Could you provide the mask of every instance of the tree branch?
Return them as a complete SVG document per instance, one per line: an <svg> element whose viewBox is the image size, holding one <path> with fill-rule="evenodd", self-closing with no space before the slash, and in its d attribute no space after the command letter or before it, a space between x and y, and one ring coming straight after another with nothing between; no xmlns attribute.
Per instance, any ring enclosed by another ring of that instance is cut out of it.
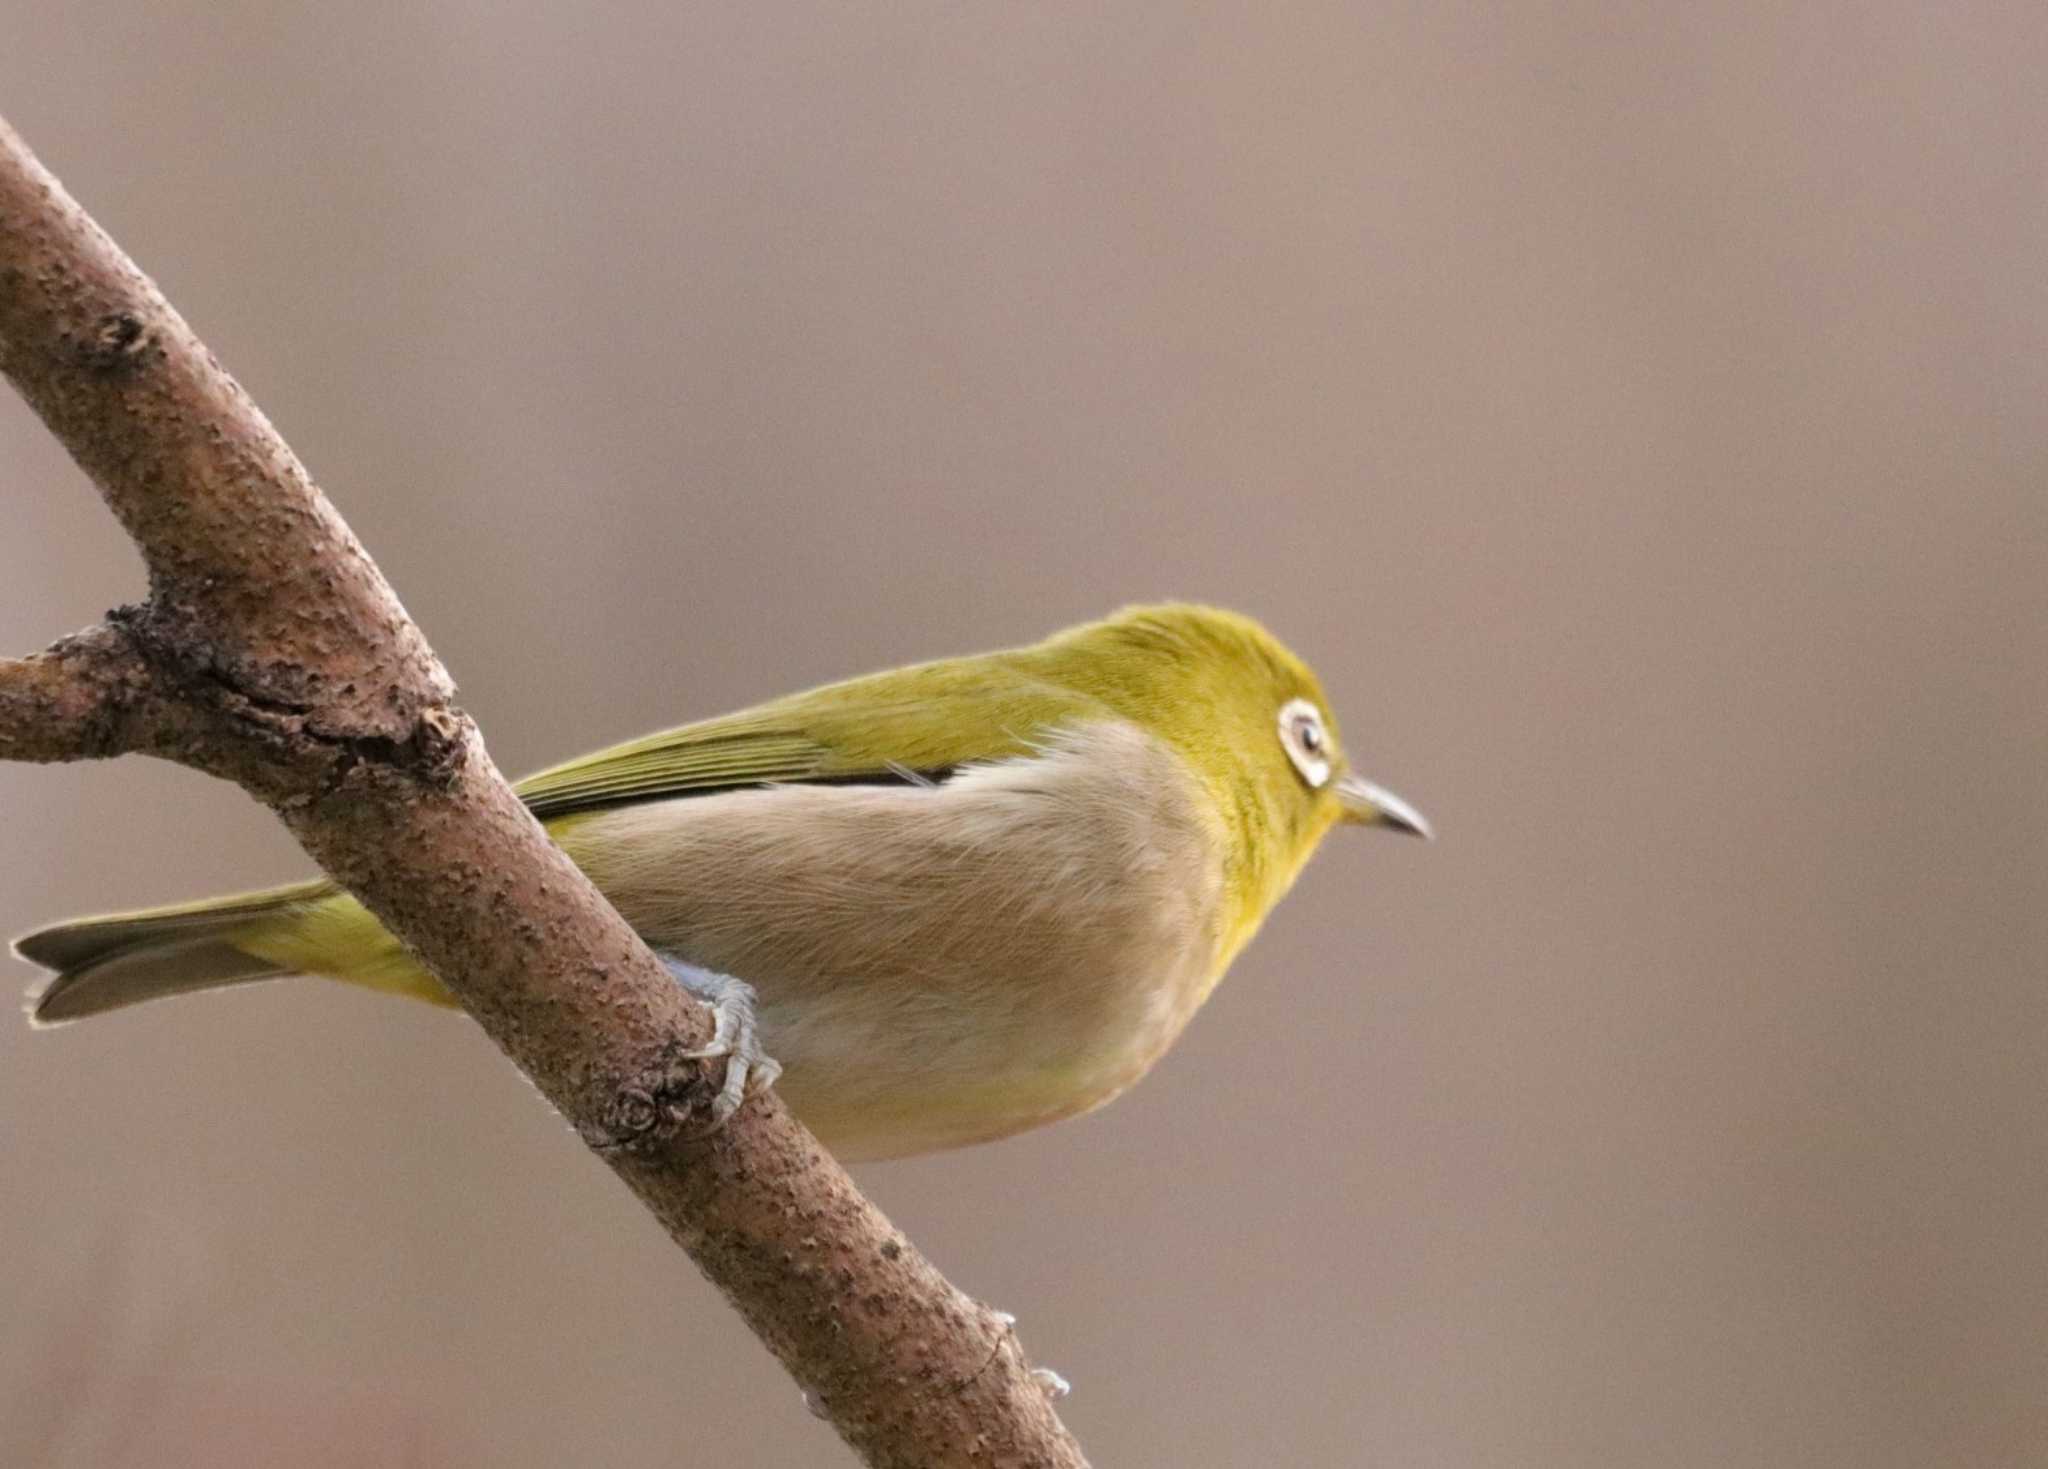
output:
<svg viewBox="0 0 2048 1469"><path fill-rule="evenodd" d="M43 763L105 757L130 752L134 732L130 714L153 695L153 679L130 641L112 626L100 625L63 639L44 652L22 659L0 658L0 759Z"/></svg>
<svg viewBox="0 0 2048 1469"><path fill-rule="evenodd" d="M145 751L233 780L272 807L308 852L405 942L634 1190L869 1464L893 1466L1082 1465L1005 1321L950 1286L892 1227L770 1093L706 1134L717 1068L682 1056L708 1034L708 1019L540 827L492 764L445 671L363 548L272 427L158 292L0 121L0 368L70 451L141 549L150 575L147 601L39 655L0 663L0 759L56 760Z"/></svg>

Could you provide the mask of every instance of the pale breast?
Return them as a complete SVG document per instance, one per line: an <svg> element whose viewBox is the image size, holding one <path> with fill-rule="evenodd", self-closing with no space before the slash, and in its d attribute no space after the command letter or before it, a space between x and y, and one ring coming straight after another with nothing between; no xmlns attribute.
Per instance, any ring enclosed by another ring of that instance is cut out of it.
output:
<svg viewBox="0 0 2048 1469"><path fill-rule="evenodd" d="M793 1110L845 1157L884 1156L986 1139L1089 1109L1135 1081L1185 1025L1215 979L1222 880L1221 832L1181 758L1133 726L1106 721L1056 735L1034 756L967 768L939 786L785 786L629 806L580 823L568 841L572 854L654 946L746 980L760 992L763 1043L785 1066L781 1089Z"/></svg>

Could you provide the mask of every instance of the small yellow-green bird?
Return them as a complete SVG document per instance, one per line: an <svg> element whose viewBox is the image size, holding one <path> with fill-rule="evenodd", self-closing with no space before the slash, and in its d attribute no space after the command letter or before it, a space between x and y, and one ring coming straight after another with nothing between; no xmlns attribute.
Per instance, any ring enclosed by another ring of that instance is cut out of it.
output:
<svg viewBox="0 0 2048 1469"><path fill-rule="evenodd" d="M1374 824L1428 836L1414 808L1350 770L1315 675L1253 619L1205 606L1136 607L1021 649L926 663L841 682L624 744L532 776L517 788L537 817L687 988L714 1006L718 1032L704 1054L728 1056L721 1111L779 1076L785 1102L834 1153L851 1160L900 1156L994 1139L1095 1108L1136 1082L1171 1044L1335 822ZM325 881L61 925L19 939L19 954L56 972L29 997L34 1022L56 1024L157 997L303 972L450 1005L454 1001L355 900Z"/></svg>

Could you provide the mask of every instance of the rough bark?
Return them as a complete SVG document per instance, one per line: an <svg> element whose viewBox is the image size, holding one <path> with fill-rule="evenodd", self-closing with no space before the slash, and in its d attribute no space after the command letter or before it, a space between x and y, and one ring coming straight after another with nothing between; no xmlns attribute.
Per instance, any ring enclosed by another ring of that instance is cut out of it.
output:
<svg viewBox="0 0 2048 1469"><path fill-rule="evenodd" d="M708 1018L545 834L492 764L445 671L375 565L285 443L153 286L0 121L0 368L75 457L140 548L150 576L147 598L36 656L0 662L0 759L54 761L146 752L232 779L275 811L307 851L410 947L633 1190L729 1299L846 1440L872 1465L1082 1465L1006 1321L953 1288L863 1197L821 1146L767 1093L716 1130L705 1126L722 1065L682 1057L708 1034Z"/></svg>

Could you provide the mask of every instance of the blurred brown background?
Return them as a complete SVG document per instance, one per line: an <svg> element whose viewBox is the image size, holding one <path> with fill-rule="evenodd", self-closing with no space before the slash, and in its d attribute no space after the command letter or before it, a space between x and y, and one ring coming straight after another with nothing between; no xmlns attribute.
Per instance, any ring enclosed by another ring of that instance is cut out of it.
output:
<svg viewBox="0 0 2048 1469"><path fill-rule="evenodd" d="M874 1194L963 1286L1020 1314L1029 1347L1078 1383L1066 1416L1101 1465L1888 1465L2048 1463L2048 214L2048 15L2038 5L1370 6L246 4L14 6L0 38L0 108L157 279L295 443L424 623L508 770L869 666L1025 640L1139 597L1200 596L1257 612L1320 666L1365 765L1438 819L1436 848L1340 832L1163 1068L1105 1113L988 1149L862 1171ZM788 1466L846 1461L771 1363L628 1197L461 1019L303 983L141 1011L46 1036L0 1026L0 1463ZM138 762L0 772L0 928L299 876L307 867L260 810L194 774ZM0 402L0 648L26 651L139 591L134 556L74 471L12 396Z"/></svg>

